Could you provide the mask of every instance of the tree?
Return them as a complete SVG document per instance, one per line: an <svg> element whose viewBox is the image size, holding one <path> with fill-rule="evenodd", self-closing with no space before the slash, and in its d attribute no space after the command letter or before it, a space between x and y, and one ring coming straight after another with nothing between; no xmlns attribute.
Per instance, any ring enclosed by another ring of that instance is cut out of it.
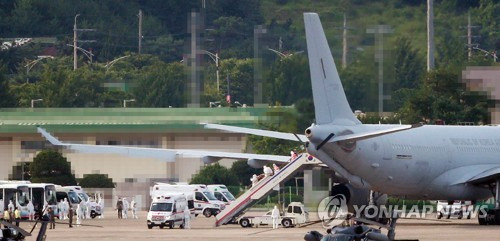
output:
<svg viewBox="0 0 500 241"><path fill-rule="evenodd" d="M50 149L46 149L37 154L33 161L29 166L31 173L31 181L37 183L51 183L65 186L70 185L76 185L76 179L72 173L70 164L64 156L56 150Z"/></svg>
<svg viewBox="0 0 500 241"><path fill-rule="evenodd" d="M418 86L420 78L421 73L423 72L423 68L422 63L418 55L417 51L412 48L411 42L408 38L404 37L400 37L396 43L396 56L394 64L395 74L395 85L396 89L405 88L414 88Z"/></svg>
<svg viewBox="0 0 500 241"><path fill-rule="evenodd" d="M183 64L176 62L167 64L162 62L160 62L144 69L144 76L139 79L134 90L138 105L145 107L167 107L171 106L176 107L183 107L185 102L184 90L185 72Z"/></svg>
<svg viewBox="0 0 500 241"><path fill-rule="evenodd" d="M10 86L9 88L8 79L4 76L5 69L0 61L0 108L11 107L13 107L14 104L13 99L9 90Z"/></svg>
<svg viewBox="0 0 500 241"><path fill-rule="evenodd" d="M214 184L223 184L227 186L239 186L238 177L226 167L220 165L218 162L214 164L205 166L201 169L199 173L194 176L191 180L190 184L207 184L205 185Z"/></svg>
<svg viewBox="0 0 500 241"><path fill-rule="evenodd" d="M272 65L267 78L271 81L271 84L269 94L269 99L272 104L287 105L293 105L298 99L307 98L312 98L310 75L308 62L305 54L298 54L276 60Z"/></svg>
<svg viewBox="0 0 500 241"><path fill-rule="evenodd" d="M250 178L251 178L253 174L257 174L258 175L262 173L261 169L254 168L249 166L246 160L240 160L233 163L230 169L230 171L236 175L238 179L240 185L247 186L251 184Z"/></svg>
<svg viewBox="0 0 500 241"><path fill-rule="evenodd" d="M108 175L104 174L84 174L84 178L79 182L79 185L84 188L114 188L115 186L111 178L108 178Z"/></svg>

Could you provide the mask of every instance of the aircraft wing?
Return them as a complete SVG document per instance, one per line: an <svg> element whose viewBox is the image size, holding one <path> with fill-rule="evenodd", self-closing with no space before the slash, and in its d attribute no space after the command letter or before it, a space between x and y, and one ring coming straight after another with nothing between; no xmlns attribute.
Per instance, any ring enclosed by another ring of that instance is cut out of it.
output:
<svg viewBox="0 0 500 241"><path fill-rule="evenodd" d="M488 170L479 173L466 181L467 183L476 184L487 184L495 182L500 176L500 167L495 167Z"/></svg>
<svg viewBox="0 0 500 241"><path fill-rule="evenodd" d="M139 157L154 158L163 161L170 162L174 162L177 157L188 157L201 158L206 163L211 163L225 158L243 160L271 161L276 162L287 162L290 157L286 156L253 154L249 153L237 153L216 151L202 150L176 149L163 149L157 148L135 147L120 146L100 145L79 144L69 143L63 143L42 128L38 127L37 131L43 135L52 145L61 147L78 152L87 153L118 154L133 157Z"/></svg>
<svg viewBox="0 0 500 241"><path fill-rule="evenodd" d="M296 138L299 138L301 143L307 141L307 139L305 135L296 135L292 133L286 133L274 131L263 130L255 129L240 127L231 126L216 124L204 124L204 127L208 129L216 129L230 132L250 134L255 135L268 137L287 140L296 141L300 141Z"/></svg>
<svg viewBox="0 0 500 241"><path fill-rule="evenodd" d="M350 141L357 141L376 137L401 131L408 130L413 128L417 128L422 126L422 124L416 124L412 125L401 125L401 126L389 129L373 131L369 132L364 132L346 135L344 135L333 138L331 142Z"/></svg>

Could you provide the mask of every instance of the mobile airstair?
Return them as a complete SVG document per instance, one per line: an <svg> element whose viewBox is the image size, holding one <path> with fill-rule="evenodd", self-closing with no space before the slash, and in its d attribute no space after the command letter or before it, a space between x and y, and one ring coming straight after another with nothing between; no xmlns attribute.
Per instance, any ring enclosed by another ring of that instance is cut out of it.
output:
<svg viewBox="0 0 500 241"><path fill-rule="evenodd" d="M229 205L216 216L216 226L224 225L236 219L248 208L272 192L273 188L286 181L296 173L302 170L309 165L319 165L323 163L313 156L306 153L303 153L283 167L276 173L274 175L264 178L246 192L239 197Z"/></svg>

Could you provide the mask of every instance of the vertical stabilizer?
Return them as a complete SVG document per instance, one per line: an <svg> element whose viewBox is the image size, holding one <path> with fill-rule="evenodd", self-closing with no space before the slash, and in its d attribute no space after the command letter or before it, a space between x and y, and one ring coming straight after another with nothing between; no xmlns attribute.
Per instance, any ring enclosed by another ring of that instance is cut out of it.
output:
<svg viewBox="0 0 500 241"><path fill-rule="evenodd" d="M361 123L354 115L346 98L343 87L341 82L325 35L318 15L315 13L304 13L304 18L306 34L308 55L309 61L314 102L316 123L321 124L354 125Z"/></svg>

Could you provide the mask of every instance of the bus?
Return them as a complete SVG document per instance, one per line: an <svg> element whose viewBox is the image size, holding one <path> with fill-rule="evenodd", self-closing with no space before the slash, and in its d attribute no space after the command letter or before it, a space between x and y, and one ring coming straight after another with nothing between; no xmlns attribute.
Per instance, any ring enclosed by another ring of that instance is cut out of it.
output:
<svg viewBox="0 0 500 241"><path fill-rule="evenodd" d="M0 184L0 199L2 199L4 204L4 208L8 207L10 200L14 205L16 207L20 210L21 214L21 218L25 219L29 217L29 211L27 205L30 199L30 194L28 184L24 183L11 183L7 184ZM3 219L3 211L0 215Z"/></svg>
<svg viewBox="0 0 500 241"><path fill-rule="evenodd" d="M31 183L28 184L31 200L33 204L35 211L35 215L39 216L38 215L43 212L45 208L51 207L54 211L54 215L58 216L57 202L55 185L46 183Z"/></svg>

